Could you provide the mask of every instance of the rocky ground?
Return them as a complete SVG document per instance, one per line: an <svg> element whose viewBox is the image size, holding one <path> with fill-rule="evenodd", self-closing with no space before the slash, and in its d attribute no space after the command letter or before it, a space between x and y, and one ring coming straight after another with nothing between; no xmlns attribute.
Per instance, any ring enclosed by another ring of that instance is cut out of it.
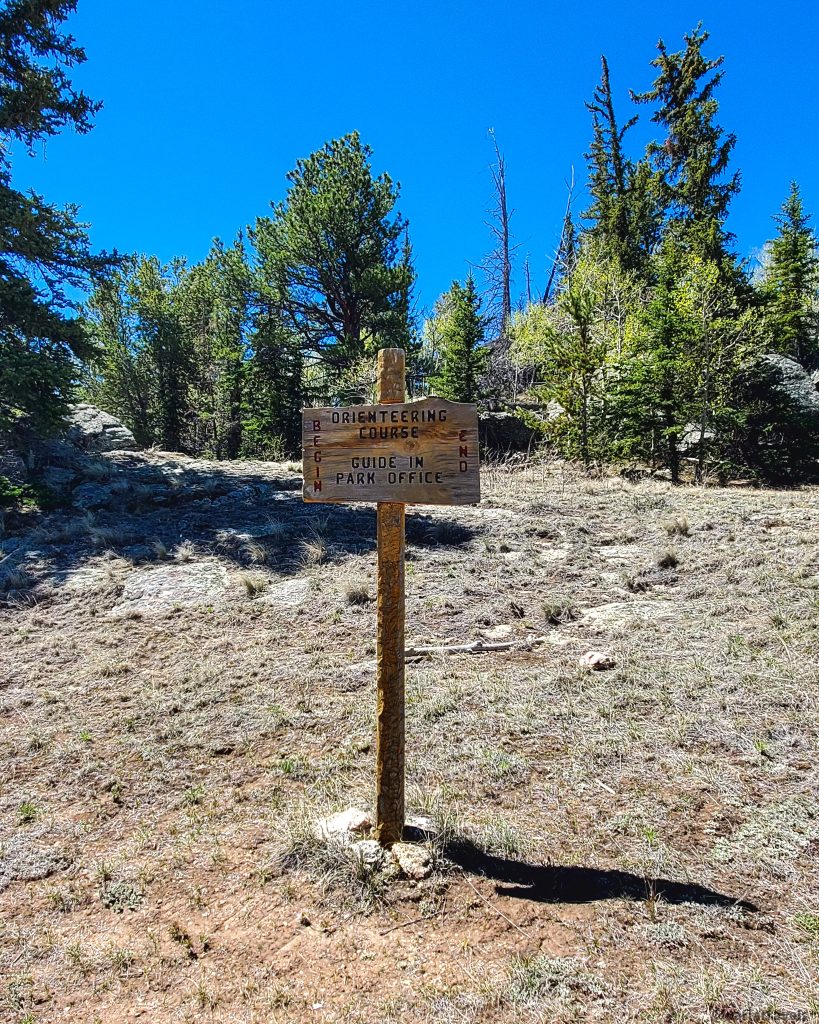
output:
<svg viewBox="0 0 819 1024"><path fill-rule="evenodd" d="M116 452L71 459L52 459L64 504L7 518L0 559L0 976L0 1019L6 1021L411 1021L788 1021L819 1021L819 490L681 489L656 481L589 480L561 466L493 467L484 472L482 505L408 512L407 644L443 648L478 640L515 646L474 654L436 652L408 665L408 794L423 864L402 868L319 824L348 806L372 810L374 691L374 512L370 507L303 505L297 465L204 463L162 453Z"/></svg>

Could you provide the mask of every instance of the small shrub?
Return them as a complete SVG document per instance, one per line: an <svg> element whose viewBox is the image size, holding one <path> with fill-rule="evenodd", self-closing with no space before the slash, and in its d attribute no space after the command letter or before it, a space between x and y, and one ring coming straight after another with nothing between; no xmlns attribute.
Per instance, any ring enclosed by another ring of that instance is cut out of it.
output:
<svg viewBox="0 0 819 1024"><path fill-rule="evenodd" d="M382 855L374 858L363 856L356 843L337 837L325 837L318 835L314 823L302 808L297 808L292 815L281 823L280 834L283 838L276 861L276 870L283 872L295 870L303 872L319 884L327 902L337 899L360 912L368 913L385 899L389 870Z"/></svg>
<svg viewBox="0 0 819 1024"><path fill-rule="evenodd" d="M83 897L77 888L73 884L68 886L59 888L51 888L47 893L47 897L53 909L61 913L70 913L77 909L83 902Z"/></svg>
<svg viewBox="0 0 819 1024"><path fill-rule="evenodd" d="M0 508L4 508L9 509L18 507L24 500L26 493L26 487L13 484L11 480L6 476L0 475Z"/></svg>
<svg viewBox="0 0 819 1024"><path fill-rule="evenodd" d="M668 569L677 567L679 563L679 559L676 551L673 547L669 547L657 557L657 567L664 569Z"/></svg>
<svg viewBox="0 0 819 1024"><path fill-rule="evenodd" d="M795 915L793 919L794 923L808 934L812 939L819 940L819 913L801 912Z"/></svg>
<svg viewBox="0 0 819 1024"><path fill-rule="evenodd" d="M647 591L649 587L649 583L646 579L634 574L628 573L623 573L621 577L624 585L631 593L643 593Z"/></svg>
<svg viewBox="0 0 819 1024"><path fill-rule="evenodd" d="M34 586L34 580L23 569L18 569L10 572L4 577L0 583L0 593L4 593L10 595L17 593L18 594L28 590Z"/></svg>
<svg viewBox="0 0 819 1024"><path fill-rule="evenodd" d="M199 783L185 790L183 798L185 804L189 806L194 806L199 805L203 802L205 794L205 788L203 784Z"/></svg>
<svg viewBox="0 0 819 1024"><path fill-rule="evenodd" d="M120 949L111 949L109 956L109 960L111 968L121 973L127 973L134 964L136 958L133 950L125 947Z"/></svg>
<svg viewBox="0 0 819 1024"><path fill-rule="evenodd" d="M176 546L171 553L174 561L181 563L185 563L193 561L198 557L198 552L196 546L190 540L185 540Z"/></svg>
<svg viewBox="0 0 819 1024"><path fill-rule="evenodd" d="M677 536L682 536L687 537L690 533L690 526L687 517L681 516L667 521L662 524L665 531L670 537Z"/></svg>
<svg viewBox="0 0 819 1024"><path fill-rule="evenodd" d="M254 539L248 539L241 544L240 551L243 560L252 565L265 565L269 563L271 558L271 554L267 546Z"/></svg>
<svg viewBox="0 0 819 1024"><path fill-rule="evenodd" d="M169 936L171 940L183 946L188 952L189 956L194 957L193 944L193 940L187 930L182 927L177 921L173 921L169 928Z"/></svg>
<svg viewBox="0 0 819 1024"><path fill-rule="evenodd" d="M347 602L353 605L366 605L371 602L372 598L366 583L349 583L345 585L344 591Z"/></svg>
<svg viewBox="0 0 819 1024"><path fill-rule="evenodd" d="M245 588L247 596L251 599L256 598L266 590L268 586L268 580L261 576L245 573L240 577Z"/></svg>
<svg viewBox="0 0 819 1024"><path fill-rule="evenodd" d="M156 559L161 561L169 558L170 556L168 549L164 542L159 539L155 539L149 545Z"/></svg>
<svg viewBox="0 0 819 1024"><path fill-rule="evenodd" d="M543 604L543 614L546 622L552 625L558 625L570 622L578 618L579 612L574 603L568 598L557 597Z"/></svg>
<svg viewBox="0 0 819 1024"><path fill-rule="evenodd" d="M511 1002L527 1004L536 1003L549 993L565 999L575 993L599 998L605 994L605 987L599 979L584 969L578 960L571 958L552 958L542 955L516 957L512 962L507 989L507 997Z"/></svg>
<svg viewBox="0 0 819 1024"><path fill-rule="evenodd" d="M328 548L323 538L316 536L301 542L301 563L306 567L322 564L326 561L328 554Z"/></svg>

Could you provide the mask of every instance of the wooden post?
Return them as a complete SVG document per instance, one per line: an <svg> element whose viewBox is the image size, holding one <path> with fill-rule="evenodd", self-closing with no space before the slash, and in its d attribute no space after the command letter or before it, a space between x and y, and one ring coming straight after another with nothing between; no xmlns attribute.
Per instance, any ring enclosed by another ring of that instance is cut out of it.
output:
<svg viewBox="0 0 819 1024"><path fill-rule="evenodd" d="M378 502L377 507L377 755L376 778L376 837L382 846L388 847L402 839L404 827L405 747L405 696L404 673L405 580L404 561L405 531L405 507L403 503ZM405 397L405 352L400 349L382 349L378 355L378 401L383 404L403 402Z"/></svg>

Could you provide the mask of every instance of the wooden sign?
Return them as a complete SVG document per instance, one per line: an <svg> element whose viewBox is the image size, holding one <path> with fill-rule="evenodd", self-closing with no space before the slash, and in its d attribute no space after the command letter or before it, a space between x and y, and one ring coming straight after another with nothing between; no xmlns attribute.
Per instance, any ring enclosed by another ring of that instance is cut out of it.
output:
<svg viewBox="0 0 819 1024"><path fill-rule="evenodd" d="M480 499L480 487L477 407L436 398L427 398L411 403L387 403L376 405L303 410L303 450L304 500L312 502L379 502L451 505L477 503Z"/></svg>
<svg viewBox="0 0 819 1024"><path fill-rule="evenodd" d="M377 684L375 837L385 847L403 839L405 819L405 504L466 504L480 501L477 410L474 405L429 398L411 403L404 403L405 355L403 349L382 349L378 356L378 405L303 410L304 501L316 502L377 502Z"/></svg>

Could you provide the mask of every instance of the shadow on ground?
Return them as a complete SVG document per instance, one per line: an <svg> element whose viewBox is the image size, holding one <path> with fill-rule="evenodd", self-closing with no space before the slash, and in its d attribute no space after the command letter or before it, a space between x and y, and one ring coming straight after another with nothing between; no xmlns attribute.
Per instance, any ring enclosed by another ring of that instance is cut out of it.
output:
<svg viewBox="0 0 819 1024"><path fill-rule="evenodd" d="M498 882L496 892L501 895L545 903L585 903L618 898L642 901L651 898L671 904L691 903L709 906L736 907L754 913L760 909L753 903L726 895L695 883L683 883L661 878L648 878L623 871L570 866L543 866L501 858L485 853L469 842L459 841L447 845L444 852L447 859L469 873L483 876Z"/></svg>
<svg viewBox="0 0 819 1024"><path fill-rule="evenodd" d="M200 463L171 456L162 464L148 461L144 455L122 453L104 462L94 463L95 480L87 479L83 489L86 507L71 507L71 496L48 513L8 519L6 547L15 554L6 567L7 571L22 565L33 580L63 579L95 555L108 551L140 566L167 559L180 545L191 544L199 554L244 567L263 567L282 577L297 575L313 563L339 564L349 556L371 552L376 546L375 505L303 503L300 476L262 465ZM407 538L409 546L462 546L472 540L476 531L448 517L424 515L412 510L407 517Z"/></svg>

